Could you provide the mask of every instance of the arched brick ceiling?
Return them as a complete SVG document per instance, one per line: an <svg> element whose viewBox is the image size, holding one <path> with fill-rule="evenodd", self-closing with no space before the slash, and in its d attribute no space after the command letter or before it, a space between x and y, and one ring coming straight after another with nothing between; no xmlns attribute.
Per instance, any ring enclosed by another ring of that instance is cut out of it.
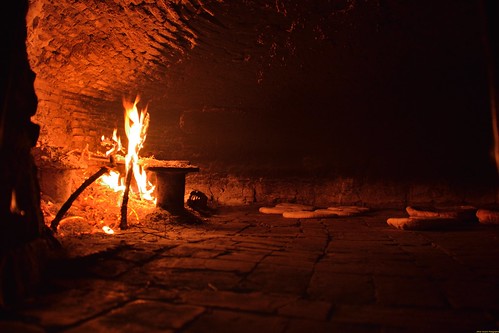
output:
<svg viewBox="0 0 499 333"><path fill-rule="evenodd" d="M35 87L39 102L35 121L41 125L41 140L49 145L79 148L97 146L101 135L110 135L115 127L121 129L123 120L122 97L140 94L149 105L151 124L146 143L152 152L165 151L165 158L187 159L204 157L216 160L226 159L230 162L264 164L267 160L287 166L291 163L302 165L312 161L316 164L353 170L359 166L384 171L389 164L396 170L400 159L432 172L462 163L461 155L485 159L490 126L483 130L489 121L480 39L480 19L478 2L444 0L440 1L292 0L86 0L31 0L27 19L28 31L27 48L31 66L37 76ZM472 127L476 129L476 135L462 135Z"/></svg>
<svg viewBox="0 0 499 333"><path fill-rule="evenodd" d="M337 29L357 1L351 0L335 0L317 4L313 0L298 4L294 1L256 0L233 1L213 0L144 0L86 1L64 0L31 0L27 19L28 31L27 47L32 68L37 75L35 86L40 101L36 121L42 125L42 139L48 138L49 144L58 146L70 144L81 147L103 133L107 126L116 126L120 116L120 102L124 96L139 94L149 101L157 101L154 109L162 115L169 113L178 118L179 111L172 112L164 109L202 108L206 105L254 107L255 101L263 99L258 90L269 71L290 66L288 60L294 57L301 39L328 43L328 30ZM268 79L268 85L274 87L281 84ZM185 63L195 58L186 68ZM108 109L119 110L109 114ZM192 83L185 88L185 81Z"/></svg>
<svg viewBox="0 0 499 333"><path fill-rule="evenodd" d="M166 1L84 1L58 0L33 0L31 4L28 20L29 33L28 46L32 66L36 72L38 78L68 93L80 94L113 101L122 97L123 90L131 89L135 86L162 81L168 68L179 60L197 44L198 34L190 28L192 19L201 20L212 15L205 5L210 5L208 1Z"/></svg>

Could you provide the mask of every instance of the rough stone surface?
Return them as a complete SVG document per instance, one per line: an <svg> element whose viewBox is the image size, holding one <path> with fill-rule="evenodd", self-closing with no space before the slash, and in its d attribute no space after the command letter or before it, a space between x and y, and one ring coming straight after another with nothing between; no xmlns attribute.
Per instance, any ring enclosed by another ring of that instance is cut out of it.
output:
<svg viewBox="0 0 499 333"><path fill-rule="evenodd" d="M467 204L479 207L496 203L498 199L498 191L492 188L481 189L471 185L426 181L404 181L398 182L387 180L383 181L340 177L325 177L321 178L305 175L299 179L276 175L263 177L216 172L201 167L200 173L186 175L186 201L191 191L198 190L206 194L211 205L234 206L252 204L260 204L264 206L273 206L277 203L295 203L324 208L332 206L354 205L377 209L398 208L404 208L410 205L427 206L442 205L446 206ZM413 191L423 191L427 193L438 190L439 196L414 196Z"/></svg>
<svg viewBox="0 0 499 333"><path fill-rule="evenodd" d="M499 210L497 209L490 209L482 208L484 209L479 209L476 213L476 215L480 223L487 224L499 224Z"/></svg>
<svg viewBox="0 0 499 333"><path fill-rule="evenodd" d="M405 211L379 210L365 216L324 219L289 220L277 215L260 213L257 206L225 207L201 224L171 224L158 226L158 230L134 228L109 236L107 242L96 235L87 235L84 240L66 239L64 244L76 243L70 248L81 255L71 256L63 262L54 262L43 289L33 297L3 312L0 318L0 330L22 332L178 332L352 332L470 332L499 329L497 241L499 230L496 226L477 224L467 230L431 231L420 232L399 230L386 225L386 219ZM93 252L75 251L77 246L91 247L96 246ZM144 238L143 232L152 233L155 237Z"/></svg>
<svg viewBox="0 0 499 333"><path fill-rule="evenodd" d="M42 125L40 143L81 150L88 144L91 151L98 150L101 135L110 136L115 127L124 139L122 98L142 97L140 107L147 105L152 120L142 153L166 159L188 159L205 170L271 170L275 173L299 170L313 177L327 174L351 179L331 186L337 201L345 204L358 202L362 177L381 176L396 178L485 178L484 185L496 173L489 157L492 132L483 51L479 6L474 2L441 0L437 6L430 0L416 2L335 0L318 3L313 1L271 0L226 1L216 0L103 1L93 0L77 3L71 0L32 0L27 19L28 37L26 43L31 66L37 77L35 84L39 105L34 121ZM410 192L415 200L463 200L461 193L424 187ZM243 189L239 197L246 201L277 187L255 186L240 176L235 190ZM309 192L299 191L288 194L300 201L311 196L332 195L327 190L308 188ZM399 188L385 188L383 195L394 202L400 201ZM360 191L374 198L379 196L378 187L374 186Z"/></svg>

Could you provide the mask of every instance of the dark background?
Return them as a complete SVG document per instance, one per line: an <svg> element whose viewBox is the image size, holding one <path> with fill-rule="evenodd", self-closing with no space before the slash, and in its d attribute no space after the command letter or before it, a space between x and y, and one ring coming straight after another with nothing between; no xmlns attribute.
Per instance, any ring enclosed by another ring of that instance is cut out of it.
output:
<svg viewBox="0 0 499 333"><path fill-rule="evenodd" d="M165 118L164 123L176 123L176 116L183 117L184 151L192 148L194 158L220 161L255 169L306 170L310 172L374 177L407 178L446 178L471 179L492 177L494 166L491 153L493 139L490 117L482 16L479 3L474 1L357 2L356 7L348 11L348 2L324 2L322 7L311 2L288 11L285 16L259 8L253 12L243 5L227 5L216 16L223 26L224 35L205 36L188 60L177 66L177 75L172 75L164 102L165 113L155 115L153 102L150 107L152 119ZM286 31L295 22L294 31Z"/></svg>

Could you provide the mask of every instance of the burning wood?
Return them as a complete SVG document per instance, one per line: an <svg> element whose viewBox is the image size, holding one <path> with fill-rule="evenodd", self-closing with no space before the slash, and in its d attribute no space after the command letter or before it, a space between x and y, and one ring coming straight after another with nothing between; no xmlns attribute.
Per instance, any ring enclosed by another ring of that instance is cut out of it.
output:
<svg viewBox="0 0 499 333"><path fill-rule="evenodd" d="M154 187L148 180L146 172L142 165L139 162L139 152L142 147L145 140L149 123L149 115L146 108L139 112L137 108L139 97L137 97L134 102L123 100L123 105L125 109L125 121L124 126L128 141L126 153L123 159L119 154L124 152L120 137L117 134L117 128L113 132L112 138L101 137L101 143L106 149L105 155L110 161L109 165L103 166L86 180L70 197L63 205L51 223L51 229L56 232L59 224L73 203L84 190L99 178L101 178L100 183L106 185L117 192L123 191L121 207L120 229L127 229L128 225L127 218L128 205L131 188L132 178L135 182L138 194L143 199L154 201L152 194ZM125 167L125 182L123 185L121 174L112 168L116 167L116 163L124 161ZM111 233L112 229L108 226L105 226L105 233Z"/></svg>
<svg viewBox="0 0 499 333"><path fill-rule="evenodd" d="M130 185L132 177L133 167L131 164L130 166L127 170L127 175L125 184L125 188L122 201L121 210L120 229L123 230L128 228L127 217L127 208L129 197Z"/></svg>
<svg viewBox="0 0 499 333"><path fill-rule="evenodd" d="M137 96L133 103L123 99L123 105L125 108L125 130L128 140L128 146L127 153L125 157L126 175L125 189L123 196L121 211L120 229L125 229L128 227L127 218L127 208L131 183L133 174L138 190L140 196L148 200L153 200L151 194L155 187L148 181L146 171L139 164L139 153L146 138L149 121L149 114L146 107L140 113L136 107L140 99Z"/></svg>
<svg viewBox="0 0 499 333"><path fill-rule="evenodd" d="M57 228L60 221L64 216L78 196L90 185L101 176L105 173L109 171L109 167L105 166L100 169L93 175L86 180L70 197L63 205L52 222L50 228L55 232L57 232Z"/></svg>
<svg viewBox="0 0 499 333"><path fill-rule="evenodd" d="M157 197L162 198L159 207L179 213L184 210L185 173L195 172L200 169L191 165L189 161L166 161L139 157L139 153L145 141L149 124L149 115L146 107L139 112L137 105L139 101L138 96L133 103L123 99L123 105L125 109L124 126L128 141L125 149L115 129L111 138L101 137L101 144L106 150L105 154L92 154L87 150L82 155L88 155L88 159L101 164L100 168L89 177L83 183L69 198L62 206L51 222L50 227L54 232L58 230L60 223L71 220L71 224L81 224L80 230L99 230L109 234L114 234L113 228L124 230L129 228L128 218L133 214L138 222L155 208L157 201L154 193L157 189L149 180L146 171L155 175L161 187ZM89 204L90 199L94 199L91 194L79 199L80 194L94 183L104 185L99 187L101 193L93 192L97 196L108 196L102 200ZM75 201L79 210L77 216L64 217ZM114 212L107 216L108 210L112 209L108 202L116 202L120 212ZM46 216L54 217L50 205L45 205L44 212ZM99 226L94 229L90 226L90 220L95 220ZM128 211L130 201L133 205L130 215ZM110 193L109 189L115 193L114 198ZM79 228L72 226L71 232ZM104 167L99 161L107 163Z"/></svg>

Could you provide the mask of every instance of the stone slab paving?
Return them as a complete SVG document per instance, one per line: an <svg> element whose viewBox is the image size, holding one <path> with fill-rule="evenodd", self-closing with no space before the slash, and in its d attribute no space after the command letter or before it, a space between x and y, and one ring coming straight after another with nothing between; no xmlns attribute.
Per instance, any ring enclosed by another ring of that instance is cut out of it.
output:
<svg viewBox="0 0 499 333"><path fill-rule="evenodd" d="M478 225L461 230L421 232L397 230L386 224L387 217L403 215L400 211L374 211L364 216L338 218L297 220L259 213L257 206L223 208L200 224L164 223L158 222L156 227L135 228L112 235L95 234L63 239L69 256L53 263L46 282L37 294L18 305L1 311L0 332L132 332L363 332L464 332L499 331L499 227Z"/></svg>

